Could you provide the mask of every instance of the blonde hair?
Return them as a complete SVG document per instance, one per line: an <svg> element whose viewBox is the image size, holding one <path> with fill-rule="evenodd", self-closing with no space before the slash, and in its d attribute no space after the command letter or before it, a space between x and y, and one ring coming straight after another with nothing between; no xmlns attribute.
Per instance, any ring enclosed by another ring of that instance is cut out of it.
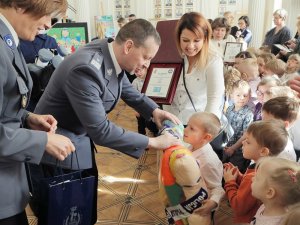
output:
<svg viewBox="0 0 300 225"><path fill-rule="evenodd" d="M233 85L236 82L240 80L246 80L245 74L240 73L240 71L232 67L226 71L224 75L225 89L226 96L230 95L232 93Z"/></svg>
<svg viewBox="0 0 300 225"><path fill-rule="evenodd" d="M280 79L272 76L265 76L267 77L263 77L260 82L259 82L257 86L257 91L259 87L262 86L268 86L269 88L277 86L280 86L281 84L281 83Z"/></svg>
<svg viewBox="0 0 300 225"><path fill-rule="evenodd" d="M271 60L265 64L265 69L267 69L271 71L275 74L279 76L280 77L285 73L286 63L279 59L275 59Z"/></svg>
<svg viewBox="0 0 300 225"><path fill-rule="evenodd" d="M260 58L262 58L265 64L271 61L271 60L275 60L276 59L275 55L269 52L263 52L257 56Z"/></svg>
<svg viewBox="0 0 300 225"><path fill-rule="evenodd" d="M292 89L288 86L273 86L267 91L266 92L267 95L269 95L270 99L278 97L288 97L293 99L297 101L299 101L298 97L297 96L297 92Z"/></svg>
<svg viewBox="0 0 300 225"><path fill-rule="evenodd" d="M288 206L300 202L300 165L295 162L286 159L274 157L262 157L257 164L257 168L267 164L268 170L264 170L269 173L268 174L266 181L268 185L272 186L275 190L278 197L278 201L284 206Z"/></svg>
<svg viewBox="0 0 300 225"><path fill-rule="evenodd" d="M259 57L261 51L260 50L255 48L256 47L248 47L246 51L250 52L250 53L256 57L256 58Z"/></svg>
<svg viewBox="0 0 300 225"><path fill-rule="evenodd" d="M289 60L293 60L297 61L298 65L298 67L294 68L289 68L287 63L286 72L288 73L292 73L298 71L300 68L300 55L298 54L291 54L288 58L288 62Z"/></svg>
<svg viewBox="0 0 300 225"><path fill-rule="evenodd" d="M249 89L249 94L251 91L251 90L250 86L248 82L244 80L239 80L235 82L234 82L232 86L232 92L236 89L243 88L244 88L244 87Z"/></svg>
<svg viewBox="0 0 300 225"><path fill-rule="evenodd" d="M221 128L221 123L217 116L215 114L208 112L197 112L193 114L192 117L200 121L201 125L201 128L205 130L205 132L206 132L212 135L212 139L216 137L218 134Z"/></svg>

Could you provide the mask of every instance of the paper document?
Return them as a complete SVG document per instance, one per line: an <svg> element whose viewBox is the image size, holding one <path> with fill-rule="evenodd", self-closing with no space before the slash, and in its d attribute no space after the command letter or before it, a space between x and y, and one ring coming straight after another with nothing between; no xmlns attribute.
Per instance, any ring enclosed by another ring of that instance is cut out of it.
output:
<svg viewBox="0 0 300 225"><path fill-rule="evenodd" d="M287 52L291 52L292 50L285 46L280 44L275 44L273 45L281 50L283 50Z"/></svg>

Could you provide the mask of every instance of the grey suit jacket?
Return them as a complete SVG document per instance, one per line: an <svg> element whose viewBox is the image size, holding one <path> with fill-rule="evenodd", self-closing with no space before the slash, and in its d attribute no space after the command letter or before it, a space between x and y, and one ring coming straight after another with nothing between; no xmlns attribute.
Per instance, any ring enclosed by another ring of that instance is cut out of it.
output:
<svg viewBox="0 0 300 225"><path fill-rule="evenodd" d="M22 121L28 112L21 107L22 95L26 95L29 97L32 85L32 81L26 66L23 56L18 52L11 34L7 27L0 18L0 109L0 200L0 219L6 218L17 214L24 210L28 202L29 193L28 188L28 184L25 171L24 162L27 161L34 163L39 163L44 152L47 139L46 132L34 131L22 128Z"/></svg>
<svg viewBox="0 0 300 225"><path fill-rule="evenodd" d="M95 144L112 148L134 157L139 157L148 144L148 137L131 131L127 131L108 120L107 115L115 106L120 98L136 110L147 119L151 118L153 110L158 107L151 99L137 91L131 84L124 73L117 75L113 63L108 47L108 39L92 41L91 42L66 58L55 71L51 78L49 83L35 110L38 113L50 113L58 120L58 132L67 136L74 142L77 152L81 169L91 168L91 149L89 139L90 137ZM63 163L64 168L71 168L71 155ZM54 164L55 160L49 156L45 156L42 162ZM77 164L73 156L73 169L77 169Z"/></svg>

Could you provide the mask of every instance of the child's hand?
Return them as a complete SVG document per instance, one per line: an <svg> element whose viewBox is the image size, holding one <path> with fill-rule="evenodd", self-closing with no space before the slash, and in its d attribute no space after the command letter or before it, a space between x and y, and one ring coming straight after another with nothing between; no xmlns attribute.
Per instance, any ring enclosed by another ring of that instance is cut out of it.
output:
<svg viewBox="0 0 300 225"><path fill-rule="evenodd" d="M239 173L239 171L237 167L228 167L226 168L225 166L224 171L224 179L226 183L232 180L235 180L235 182Z"/></svg>
<svg viewBox="0 0 300 225"><path fill-rule="evenodd" d="M224 163L223 166L224 170L226 167L226 169L236 167L230 162L226 163Z"/></svg>
<svg viewBox="0 0 300 225"><path fill-rule="evenodd" d="M215 201L208 199L209 200L205 200L204 199L203 204L199 209L195 210L195 214L196 213L199 215L203 216L207 216L211 215L211 211L217 207L217 203Z"/></svg>
<svg viewBox="0 0 300 225"><path fill-rule="evenodd" d="M227 156L231 156L235 151L235 150L231 145L230 147L226 147L224 148L224 152Z"/></svg>

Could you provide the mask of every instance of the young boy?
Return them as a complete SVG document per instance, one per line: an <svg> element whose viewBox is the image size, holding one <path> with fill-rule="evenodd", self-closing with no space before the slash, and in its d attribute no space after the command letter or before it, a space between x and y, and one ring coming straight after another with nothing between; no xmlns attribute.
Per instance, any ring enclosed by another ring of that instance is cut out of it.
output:
<svg viewBox="0 0 300 225"><path fill-rule="evenodd" d="M190 144L190 149L194 157L196 158L200 165L200 171L208 190L209 194L209 199L205 201L204 205L196 212L203 218L197 218L199 219L196 224L210 224L210 217L211 211L215 209L218 205L225 192L222 187L222 182L223 166L217 155L213 150L209 143L217 136L221 128L221 124L217 116L212 113L204 112L197 112L192 115L189 120L187 126L184 130L184 134L183 141Z"/></svg>
<svg viewBox="0 0 300 225"><path fill-rule="evenodd" d="M274 119L283 121L287 130L289 130L294 123L297 119L299 112L299 104L297 100L293 98L290 98L285 96L283 97L279 97L273 98L269 100L263 105L262 110L262 119L265 120ZM283 152L278 155L278 157L288 159L294 161L296 161L296 155L293 144L290 138L288 138L288 142Z"/></svg>
<svg viewBox="0 0 300 225"><path fill-rule="evenodd" d="M261 75L264 77L268 76L272 76L277 78L282 76L283 75L285 71L286 63L279 59L274 59L265 64L264 69L264 73Z"/></svg>
<svg viewBox="0 0 300 225"><path fill-rule="evenodd" d="M245 139L243 142L243 154L244 158L254 161L254 164L250 165L245 173L246 174L241 174L237 167L236 167L230 163L224 165L224 173L225 187L226 194L234 214L233 219L236 224L250 223L253 217L261 204L262 203L251 195L251 187L252 179L255 174L255 163L261 158L267 156L274 156L283 151L288 139L288 134L282 121L273 120L275 121L258 121L254 122L250 125L245 133Z"/></svg>
<svg viewBox="0 0 300 225"><path fill-rule="evenodd" d="M146 135L146 128L147 128L152 132L154 136L157 136L158 134L158 130L156 124L152 121L151 120L149 121L144 118L141 116L136 112L136 116L138 124L138 133L145 135ZM136 78L133 80L132 84L137 90L141 92L147 72L147 68L145 67L142 69L137 70L139 71L135 71Z"/></svg>

